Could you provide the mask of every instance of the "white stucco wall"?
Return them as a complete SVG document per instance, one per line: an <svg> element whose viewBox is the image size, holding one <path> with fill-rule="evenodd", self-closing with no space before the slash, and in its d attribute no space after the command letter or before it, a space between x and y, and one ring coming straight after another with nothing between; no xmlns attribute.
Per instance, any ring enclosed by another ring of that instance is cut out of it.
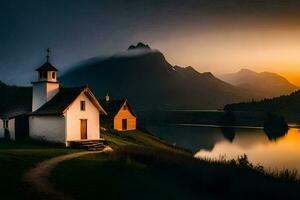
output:
<svg viewBox="0 0 300 200"><path fill-rule="evenodd" d="M48 101L52 99L59 91L59 82L55 83L42 82L38 83L34 83L33 86L33 92L32 107L32 111L35 111Z"/></svg>
<svg viewBox="0 0 300 200"><path fill-rule="evenodd" d="M99 112L98 110L92 103L85 94L81 94L73 103L68 109L66 113L65 112L66 125L66 129L67 141L81 140L81 119L87 119L87 139L93 140L94 139L99 139L100 137L100 129ZM85 111L81 111L80 106L80 101L85 101Z"/></svg>
<svg viewBox="0 0 300 200"><path fill-rule="evenodd" d="M49 141L65 143L65 121L64 116L30 116L29 119L29 125L30 137L36 139L48 140Z"/></svg>
<svg viewBox="0 0 300 200"><path fill-rule="evenodd" d="M4 120L0 119L0 138L4 138L4 134L3 121Z"/></svg>
<svg viewBox="0 0 300 200"><path fill-rule="evenodd" d="M59 91L59 83L47 83L47 88L46 86L47 90L47 101L51 100Z"/></svg>
<svg viewBox="0 0 300 200"><path fill-rule="evenodd" d="M32 96L33 94L32 105L32 111L36 111L42 105L47 101L46 88L46 83L34 83L33 86L33 91Z"/></svg>

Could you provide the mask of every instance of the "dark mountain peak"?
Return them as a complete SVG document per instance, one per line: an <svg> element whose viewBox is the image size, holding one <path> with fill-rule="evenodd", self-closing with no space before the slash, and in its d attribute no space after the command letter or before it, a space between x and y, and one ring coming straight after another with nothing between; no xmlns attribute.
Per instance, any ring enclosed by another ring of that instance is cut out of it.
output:
<svg viewBox="0 0 300 200"><path fill-rule="evenodd" d="M221 81L221 80L217 78L210 72L204 72L203 71L202 76L206 78L206 79L215 80Z"/></svg>
<svg viewBox="0 0 300 200"><path fill-rule="evenodd" d="M214 76L211 72L204 72L203 75L211 77L215 77Z"/></svg>
<svg viewBox="0 0 300 200"><path fill-rule="evenodd" d="M203 74L191 67L172 66L160 51L151 49L148 45L142 44L138 44L129 48L130 50L116 54L105 59L84 65L63 75L60 79L65 85L74 86L88 83L98 97L102 96L109 90L110 94L119 98L126 97L136 109L144 110L159 109L165 109L180 108L184 109L193 108L219 108L228 103L251 99L257 97L251 93L223 82L219 80L209 73Z"/></svg>
<svg viewBox="0 0 300 200"><path fill-rule="evenodd" d="M165 60L165 58L163 54L158 50L154 49L152 49L147 45L142 43L138 43L136 46L132 45L129 47L127 51L120 52L111 56L110 59L117 59L122 58L128 59L126 58L134 59L132 58L139 59L148 59L152 58L158 60Z"/></svg>
<svg viewBox="0 0 300 200"><path fill-rule="evenodd" d="M182 67L183 66L174 65L173 68L176 69L180 69L188 71L194 71L198 73L192 66Z"/></svg>
<svg viewBox="0 0 300 200"><path fill-rule="evenodd" d="M193 73L199 75L203 75L201 76L206 77L215 78L215 76L210 72L205 72L201 73L196 70L196 69L191 66L189 66L185 68L186 70Z"/></svg>
<svg viewBox="0 0 300 200"><path fill-rule="evenodd" d="M201 74L192 67L191 66L183 67L176 65L174 66L173 67L173 68L175 71L188 73L191 74L196 74L198 75Z"/></svg>
<svg viewBox="0 0 300 200"><path fill-rule="evenodd" d="M141 42L137 43L137 45L130 45L128 49L128 50L141 49L145 50L146 49L151 50L150 46Z"/></svg>

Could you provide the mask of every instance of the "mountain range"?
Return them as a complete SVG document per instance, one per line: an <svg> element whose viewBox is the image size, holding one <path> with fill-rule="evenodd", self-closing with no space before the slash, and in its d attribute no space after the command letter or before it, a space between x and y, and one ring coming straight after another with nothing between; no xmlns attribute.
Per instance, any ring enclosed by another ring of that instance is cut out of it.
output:
<svg viewBox="0 0 300 200"><path fill-rule="evenodd" d="M292 84L285 78L275 73L265 72L258 73L248 69L242 69L236 73L227 74L218 76L220 79L233 85L247 90L257 94L258 95L267 98L290 94L298 89L298 86Z"/></svg>
<svg viewBox="0 0 300 200"><path fill-rule="evenodd" d="M275 90L280 90L276 95L288 93L289 88L292 92L297 87L290 84L283 78L274 78L274 81L269 81L269 89L273 91L272 94L256 89L252 87L243 87L237 81L231 84L216 78L212 73L208 72L201 73L190 67L172 66L161 52L150 48L150 46L139 42L137 45L131 45L126 51L107 57L97 57L82 61L60 76L59 80L66 86L88 85L98 98L103 98L107 93L112 99L127 98L135 110L171 109L222 109L224 105L229 104L248 101L254 99L256 100L265 98L275 94ZM8 109L13 105L18 105L27 102L26 105L31 105L31 87L26 87L10 86L0 82L0 91L2 95L0 99L0 112ZM252 74L254 73L242 69L240 74ZM253 82L261 84L259 81L252 79ZM266 76L263 72L264 78L272 75ZM271 76L280 77L274 74ZM248 77L247 80L252 80ZM284 90L281 88L288 88Z"/></svg>
<svg viewBox="0 0 300 200"><path fill-rule="evenodd" d="M172 66L160 51L151 49L149 46L139 42L137 45L131 45L127 51L105 58L94 58L82 62L59 78L65 85L72 86L86 84L93 90L98 97L103 97L108 93L113 98L127 98L132 105L138 110L157 109L212 109L221 108L228 103L238 102L255 98L260 98L262 97L242 88L237 87L220 80L211 73L200 73L191 67Z"/></svg>

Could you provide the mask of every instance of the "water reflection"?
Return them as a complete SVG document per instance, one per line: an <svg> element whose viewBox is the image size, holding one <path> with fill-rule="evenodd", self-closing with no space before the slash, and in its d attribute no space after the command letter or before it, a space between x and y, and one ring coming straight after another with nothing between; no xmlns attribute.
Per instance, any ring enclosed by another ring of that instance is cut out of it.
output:
<svg viewBox="0 0 300 200"><path fill-rule="evenodd" d="M252 137L252 141L248 136L251 134L236 134L235 140L231 143L225 140L220 141L216 143L214 147L211 151L203 150L199 150L194 156L203 158L206 157L216 159L218 159L220 155L225 155L229 159L235 159L238 155L246 154L251 162L255 164L259 163L268 168L283 168L296 169L300 170L300 161L299 157L300 153L300 136L299 129L291 128L285 136L276 139L276 141L270 141L265 135L259 134Z"/></svg>
<svg viewBox="0 0 300 200"><path fill-rule="evenodd" d="M154 133L165 140L172 144L186 148L196 152L200 149L212 150L217 142L223 140L224 138L222 134L219 129L220 128L202 127L181 126L175 125L148 125L147 128Z"/></svg>
<svg viewBox="0 0 300 200"><path fill-rule="evenodd" d="M233 127L220 127L220 129L225 139L226 138L228 141L233 142L233 141L235 137L235 128Z"/></svg>
<svg viewBox="0 0 300 200"><path fill-rule="evenodd" d="M264 123L264 127L263 130L266 135L270 141L275 141L280 138L284 136L288 133L288 126L284 124L276 123L273 122L275 121L267 121ZM235 137L236 128L235 127L225 126L221 126L220 129L225 139L226 139L230 142L233 142Z"/></svg>
<svg viewBox="0 0 300 200"><path fill-rule="evenodd" d="M288 130L288 125L284 118L281 116L276 115L271 113L268 113L266 118L264 121L264 131L269 139L270 140L274 140L275 142L278 138L282 137L287 134Z"/></svg>
<svg viewBox="0 0 300 200"><path fill-rule="evenodd" d="M223 114L218 122L218 124L222 127L220 127L222 134L223 132L224 139L225 137L228 141L233 142L233 141L235 137L235 128L232 126L235 126L236 120L236 118L233 112L232 111L228 111Z"/></svg>
<svg viewBox="0 0 300 200"><path fill-rule="evenodd" d="M299 157L300 153L300 133L298 128L291 128L287 131L278 133L265 128L250 127L246 128L220 127L196 127L186 126L164 125L157 125L155 126L148 126L149 129L162 138L178 146L184 147L194 151L196 157L206 157L218 159L222 155L226 155L226 158L230 159L234 159L243 154L247 154L250 162L254 163L260 163L266 167L277 168L283 168L296 169L300 170L300 161Z"/></svg>

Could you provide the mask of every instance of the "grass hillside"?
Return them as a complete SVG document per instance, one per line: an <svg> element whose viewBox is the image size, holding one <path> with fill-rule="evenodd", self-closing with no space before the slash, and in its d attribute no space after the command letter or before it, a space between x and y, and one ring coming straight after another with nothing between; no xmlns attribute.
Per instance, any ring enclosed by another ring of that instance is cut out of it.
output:
<svg viewBox="0 0 300 200"><path fill-rule="evenodd" d="M0 200L16 200L33 199L33 197L27 197L27 187L22 182L22 177L25 172L30 168L35 166L39 162L50 158L68 153L74 152L78 150L67 149L62 146L51 144L39 143L35 142L23 143L17 143L0 140Z"/></svg>
<svg viewBox="0 0 300 200"><path fill-rule="evenodd" d="M62 188L76 199L93 199L97 198L110 199L222 199L282 199L286 198L295 199L299 197L299 192L300 186L296 178L296 174L286 171L272 173L268 173L260 166L252 166L248 161L246 156L241 156L237 161L211 161L195 159L190 152L165 143L153 135L138 131L132 132L101 134L113 148L115 152L90 155L81 157L73 160L62 162L53 172L52 180L57 184L57 188Z"/></svg>
<svg viewBox="0 0 300 200"><path fill-rule="evenodd" d="M76 200L87 199L212 199L285 199L299 199L299 192L300 186L296 174L288 171L268 173L260 166L252 166L245 155L236 160L226 161L212 161L195 159L191 152L171 145L145 131L111 132L102 134L106 141L114 150L113 152L86 155L75 159L62 162L55 168L50 177L57 189L70 195ZM39 143L17 143L1 141L0 146L0 199L10 200L39 199L38 195L34 193L32 188L22 182L22 177L27 170L33 167L39 162L57 156L78 151L53 144Z"/></svg>

